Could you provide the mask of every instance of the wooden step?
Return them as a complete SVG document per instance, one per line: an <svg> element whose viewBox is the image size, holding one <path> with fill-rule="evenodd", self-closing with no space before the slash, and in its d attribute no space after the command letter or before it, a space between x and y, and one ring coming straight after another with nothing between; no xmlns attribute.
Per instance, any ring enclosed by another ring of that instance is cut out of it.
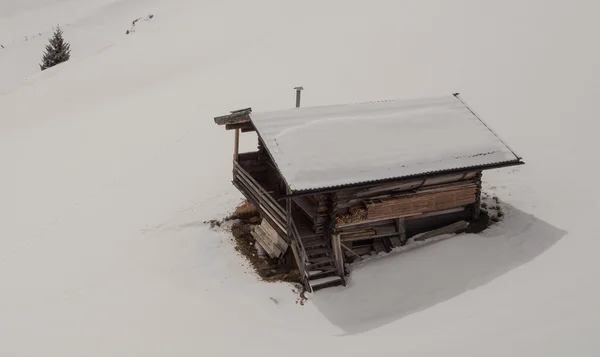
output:
<svg viewBox="0 0 600 357"><path fill-rule="evenodd" d="M306 254L310 257L316 256L324 254L332 254L331 249L328 247L322 247L318 248L308 249L306 251Z"/></svg>
<svg viewBox="0 0 600 357"><path fill-rule="evenodd" d="M339 276L327 276L329 277L325 277L309 281L309 284L313 292L321 289L333 286L338 286L343 284L344 283L343 279Z"/></svg>
<svg viewBox="0 0 600 357"><path fill-rule="evenodd" d="M321 239L311 239L309 240L303 240L302 243L306 250L307 249L314 248L318 247L327 246L327 242L325 240Z"/></svg>
<svg viewBox="0 0 600 357"><path fill-rule="evenodd" d="M311 258L308 264L307 265L307 269L311 270L313 268L326 265L334 265L334 261L332 257L326 257L328 256L324 257Z"/></svg>
<svg viewBox="0 0 600 357"><path fill-rule="evenodd" d="M310 270L308 270L308 274L309 280L319 279L320 278L337 275L338 274L337 269L336 267L332 266L327 266L325 267L317 268Z"/></svg>

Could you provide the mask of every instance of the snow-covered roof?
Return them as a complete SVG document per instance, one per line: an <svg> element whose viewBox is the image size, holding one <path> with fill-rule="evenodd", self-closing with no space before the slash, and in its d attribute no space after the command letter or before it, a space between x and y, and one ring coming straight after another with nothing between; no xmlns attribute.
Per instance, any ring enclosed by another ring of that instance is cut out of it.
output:
<svg viewBox="0 0 600 357"><path fill-rule="evenodd" d="M521 161L518 156L455 95L441 97L411 100L400 100L329 106L296 108L282 111L250 114L251 119L284 178L294 192L413 176L466 168L476 168Z"/></svg>

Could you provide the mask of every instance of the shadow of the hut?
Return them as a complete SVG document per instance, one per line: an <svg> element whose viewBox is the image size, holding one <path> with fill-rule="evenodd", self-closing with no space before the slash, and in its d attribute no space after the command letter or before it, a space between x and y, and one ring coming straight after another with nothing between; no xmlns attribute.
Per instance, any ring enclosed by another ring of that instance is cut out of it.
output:
<svg viewBox="0 0 600 357"><path fill-rule="evenodd" d="M509 205L503 205L506 215L503 221L480 234L469 234L458 236L403 253L392 253L360 264L353 269L348 286L324 289L315 293L314 303L327 319L348 334L365 332L400 319L408 315L421 311L485 284L530 261L543 253L568 233Z"/></svg>

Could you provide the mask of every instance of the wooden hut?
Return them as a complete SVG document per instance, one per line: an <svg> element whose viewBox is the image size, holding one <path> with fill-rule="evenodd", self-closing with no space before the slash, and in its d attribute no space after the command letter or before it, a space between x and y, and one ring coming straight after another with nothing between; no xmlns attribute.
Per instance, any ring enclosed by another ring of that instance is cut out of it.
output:
<svg viewBox="0 0 600 357"><path fill-rule="evenodd" d="M233 184L261 211L262 223L251 232L263 249L273 258L293 259L307 288L311 290L345 283L345 262L355 257L404 245L414 235L435 230L457 231L479 216L482 171L523 164L522 159L465 104L458 94L441 97L300 108L264 113L254 113L250 108L239 110L215 118L215 123L235 132L233 171ZM238 153L239 133L256 132L258 136L257 152Z"/></svg>

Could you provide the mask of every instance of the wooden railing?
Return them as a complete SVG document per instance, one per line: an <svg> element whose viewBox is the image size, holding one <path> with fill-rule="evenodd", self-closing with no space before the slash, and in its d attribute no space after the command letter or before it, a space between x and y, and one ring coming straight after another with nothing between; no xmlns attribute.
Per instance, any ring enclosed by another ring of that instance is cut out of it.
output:
<svg viewBox="0 0 600 357"><path fill-rule="evenodd" d="M308 260L305 248L294 221L290 218L289 233L288 235L287 216L286 210L238 163L234 161L233 175L234 182L253 204L255 204L277 231L279 231L291 246L302 280L309 289L306 267Z"/></svg>
<svg viewBox="0 0 600 357"><path fill-rule="evenodd" d="M240 184L240 188L247 197L249 199L266 215L270 222L274 224L274 228L283 233L286 240L288 237L286 222L286 215L285 211L269 193L245 170L241 166L240 164L234 161L234 170L233 168L234 183Z"/></svg>
<svg viewBox="0 0 600 357"><path fill-rule="evenodd" d="M297 264L299 268L300 274L303 280L308 280L309 276L306 270L306 264L308 264L308 260L306 252L304 245L293 220L291 222L292 244L297 261Z"/></svg>

